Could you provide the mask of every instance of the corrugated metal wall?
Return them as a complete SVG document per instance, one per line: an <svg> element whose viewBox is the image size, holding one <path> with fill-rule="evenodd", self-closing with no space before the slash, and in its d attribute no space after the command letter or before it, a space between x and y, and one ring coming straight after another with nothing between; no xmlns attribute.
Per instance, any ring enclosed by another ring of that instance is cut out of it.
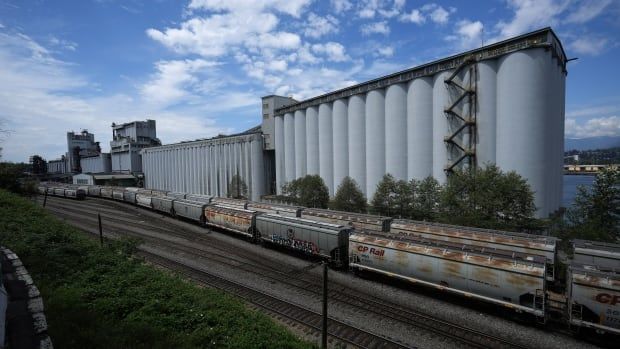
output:
<svg viewBox="0 0 620 349"><path fill-rule="evenodd" d="M258 200L264 194L266 185L265 181L263 151L263 140L260 134L242 135L175 144L149 148L142 150L142 162L145 178L145 187L151 189L167 190L226 197L234 175L238 174L247 186L249 199Z"/></svg>

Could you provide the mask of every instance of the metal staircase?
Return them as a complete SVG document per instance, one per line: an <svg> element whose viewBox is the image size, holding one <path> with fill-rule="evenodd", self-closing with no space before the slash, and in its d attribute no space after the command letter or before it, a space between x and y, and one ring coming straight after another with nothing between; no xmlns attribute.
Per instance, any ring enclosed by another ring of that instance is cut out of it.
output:
<svg viewBox="0 0 620 349"><path fill-rule="evenodd" d="M444 138L448 152L448 162L444 169L448 174L453 173L456 167L461 168L465 165L473 169L476 165L476 136L477 86L478 74L477 63L474 57L471 56L466 58L444 82L447 88L449 97L449 106L444 109L448 124L448 134Z"/></svg>

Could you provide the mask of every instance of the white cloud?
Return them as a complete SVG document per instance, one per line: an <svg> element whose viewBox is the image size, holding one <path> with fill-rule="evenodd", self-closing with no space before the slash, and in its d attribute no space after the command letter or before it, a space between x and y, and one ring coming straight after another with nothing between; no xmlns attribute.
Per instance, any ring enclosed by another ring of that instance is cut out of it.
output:
<svg viewBox="0 0 620 349"><path fill-rule="evenodd" d="M470 49L475 48L481 46L482 35L484 27L482 23L479 21L462 20L457 23L453 34L446 37L446 41L452 41L456 43L456 48L460 50L466 49Z"/></svg>
<svg viewBox="0 0 620 349"><path fill-rule="evenodd" d="M142 86L141 91L143 97L151 103L164 107L187 100L193 96L192 89L199 85L200 81L197 77L198 73L203 72L205 68L217 66L218 62L211 62L201 59L183 60L160 61L155 64L157 72L154 75L151 80Z"/></svg>
<svg viewBox="0 0 620 349"><path fill-rule="evenodd" d="M406 13L402 14L399 18L400 21L414 23L420 25L425 23L426 22L426 18L419 9L413 9L410 13Z"/></svg>
<svg viewBox="0 0 620 349"><path fill-rule="evenodd" d="M348 0L330 0L330 2L335 12L335 13L339 14L346 11L350 10L353 6L351 2Z"/></svg>
<svg viewBox="0 0 620 349"><path fill-rule="evenodd" d="M605 136L620 136L620 117L616 116L610 116L608 117L592 118L583 123L579 123L573 118L566 119L565 126L565 135L569 138L581 138Z"/></svg>
<svg viewBox="0 0 620 349"><path fill-rule="evenodd" d="M379 21L381 22L377 22L365 24L360 27L361 32L365 35L378 34L388 35L390 32L390 28L388 25L387 21Z"/></svg>
<svg viewBox="0 0 620 349"><path fill-rule="evenodd" d="M338 19L330 15L323 17L319 16L314 13L309 13L307 20L307 24L304 30L304 35L308 37L317 38L330 33L337 33L339 23Z"/></svg>
<svg viewBox="0 0 620 349"><path fill-rule="evenodd" d="M58 47L65 50L74 51L77 49L78 45L77 43L68 40L60 39L56 37L52 36L49 41L52 46Z"/></svg>
<svg viewBox="0 0 620 349"><path fill-rule="evenodd" d="M588 38L582 37L573 41L569 44L569 48L573 50L579 54L591 55L595 56L603 52L608 42L607 38Z"/></svg>
<svg viewBox="0 0 620 349"><path fill-rule="evenodd" d="M581 2L578 8L566 18L565 23L585 23L591 20L599 15L606 7L613 2L610 0L587 0Z"/></svg>
<svg viewBox="0 0 620 349"><path fill-rule="evenodd" d="M432 21L438 24L445 24L448 22L450 14L457 10L454 8L450 8L447 10L443 7L434 3L430 3L423 6L421 9L423 12L428 13L428 15Z"/></svg>
<svg viewBox="0 0 620 349"><path fill-rule="evenodd" d="M383 47L379 48L377 52L379 56L388 57L389 57L393 56L394 52L394 48L391 46L385 46L387 47Z"/></svg>
<svg viewBox="0 0 620 349"><path fill-rule="evenodd" d="M313 0L264 0L258 1L236 0L192 0L188 6L189 11L203 10L210 11L259 13L268 10L278 11L292 16L298 18L304 10Z"/></svg>
<svg viewBox="0 0 620 349"><path fill-rule="evenodd" d="M405 3L405 0L382 1L378 0L364 0L358 2L358 9L357 13L360 18L370 19L379 16L385 18L391 18L396 16L400 14L401 10Z"/></svg>
<svg viewBox="0 0 620 349"><path fill-rule="evenodd" d="M0 64L3 68L3 72L0 76L0 119L5 119L7 128L13 131L3 145L3 159L10 161L27 161L29 155L39 154L48 159L57 158L66 152L66 132L86 128L96 136L96 140L100 141L105 151L108 147L111 123L152 118L158 120L158 135L165 143L190 137L208 137L229 129L215 126L212 118L207 117L209 111L204 108L197 109L191 106L186 106L176 112L160 109L157 105L148 103L135 96L121 93L103 95L96 89L96 85L74 72L75 65L55 58L52 51L26 35L0 33ZM253 101L256 104L256 96L252 95ZM161 127L167 123L171 127Z"/></svg>
<svg viewBox="0 0 620 349"><path fill-rule="evenodd" d="M503 21L498 22L496 26L500 33L499 38L496 40L518 35L531 30L547 26L555 26L558 22L557 16L566 10L570 3L567 1L541 0L509 0L508 3L510 8L514 9L514 15L511 21L507 22Z"/></svg>
<svg viewBox="0 0 620 349"><path fill-rule="evenodd" d="M312 45L312 51L318 54L322 54L327 56L328 60L336 62L342 62L350 60L350 57L346 54L344 46L339 43L335 42L328 42L324 44L316 44Z"/></svg>
<svg viewBox="0 0 620 349"><path fill-rule="evenodd" d="M571 110L566 113L566 118L588 117L599 116L597 115L614 113L620 111L620 105L614 104L615 105L592 106L580 108L575 110Z"/></svg>

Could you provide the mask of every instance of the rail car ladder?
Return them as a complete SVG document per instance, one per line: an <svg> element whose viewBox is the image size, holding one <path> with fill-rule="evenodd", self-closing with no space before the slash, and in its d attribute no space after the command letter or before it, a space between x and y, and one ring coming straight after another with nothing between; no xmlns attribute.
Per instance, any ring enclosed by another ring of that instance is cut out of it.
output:
<svg viewBox="0 0 620 349"><path fill-rule="evenodd" d="M477 62L473 56L468 56L463 61L448 78L444 80L448 91L449 101L449 105L444 109L444 113L447 118L449 134L444 137L448 152L448 162L444 169L449 174L453 172L455 168L466 162L470 169L476 167L476 141L477 85L478 75Z"/></svg>

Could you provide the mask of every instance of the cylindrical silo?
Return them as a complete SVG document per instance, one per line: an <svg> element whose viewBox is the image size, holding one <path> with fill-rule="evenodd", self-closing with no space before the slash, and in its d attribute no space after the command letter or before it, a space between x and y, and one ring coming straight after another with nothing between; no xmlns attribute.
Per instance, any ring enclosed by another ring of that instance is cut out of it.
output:
<svg viewBox="0 0 620 349"><path fill-rule="evenodd" d="M409 83L407 94L407 151L408 179L414 178L420 180L432 175L433 157L432 159L433 147L433 84L432 79L428 77L415 79Z"/></svg>
<svg viewBox="0 0 620 349"><path fill-rule="evenodd" d="M385 96L385 116L386 168L386 172L391 174L398 180L407 180L407 93L404 84L393 84L386 89Z"/></svg>
<svg viewBox="0 0 620 349"><path fill-rule="evenodd" d="M558 203L557 208L563 206L563 188L564 178L563 173L565 138L564 140L565 126L565 107L566 103L565 99L566 95L566 75L564 71L564 67L560 66L560 105L558 106L560 109L560 113L557 127L559 135L558 144L559 149L558 160L558 181L556 191L556 195Z"/></svg>
<svg viewBox="0 0 620 349"><path fill-rule="evenodd" d="M298 110L294 112L295 134L295 177L302 177L306 175L307 154L306 153L306 119L304 110Z"/></svg>
<svg viewBox="0 0 620 349"><path fill-rule="evenodd" d="M349 176L356 181L362 192L366 194L366 159L365 155L366 143L365 135L366 137L365 125L366 119L365 95L354 95L349 98L348 111L348 137L349 159Z"/></svg>
<svg viewBox="0 0 620 349"><path fill-rule="evenodd" d="M385 96L384 91L379 89L370 91L366 94L366 134L365 138L366 142L366 194L369 201L371 200L375 192L377 185L385 173Z"/></svg>
<svg viewBox="0 0 620 349"><path fill-rule="evenodd" d="M319 174L319 138L318 115L318 111L317 107L310 107L305 110L306 124L307 168L307 174L314 175Z"/></svg>
<svg viewBox="0 0 620 349"><path fill-rule="evenodd" d="M263 185L264 187L264 177L262 149L262 145L259 139L257 138L251 141L251 176L252 190L250 199L254 201L259 201L264 192Z"/></svg>
<svg viewBox="0 0 620 349"><path fill-rule="evenodd" d="M282 116L275 116L275 156L276 178L276 190L277 194L281 194L281 189L282 185L285 181L284 160L285 155L284 134L284 120Z"/></svg>
<svg viewBox="0 0 620 349"><path fill-rule="evenodd" d="M332 104L324 103L319 105L318 111L319 137L319 171L321 176L329 190L330 195L334 195L333 172L333 140L332 117Z"/></svg>
<svg viewBox="0 0 620 349"><path fill-rule="evenodd" d="M549 211L546 189L546 176L551 173L546 173L548 154L546 148L548 133L546 118L551 110L549 101L552 97L552 90L558 87L551 84L549 72L553 67L550 51L542 48L523 51L515 52L502 57L498 60L497 81L497 150L496 154L497 164L504 171L515 171L527 180L535 194L535 204L538 209L536 214L540 217L546 217Z"/></svg>
<svg viewBox="0 0 620 349"><path fill-rule="evenodd" d="M433 177L441 184L446 183L446 176L445 169L449 162L447 148L444 139L449 134L447 119L444 110L448 107L449 99L449 95L447 87L444 81L450 76L451 72L445 71L435 75L433 81L433 168Z"/></svg>
<svg viewBox="0 0 620 349"><path fill-rule="evenodd" d="M478 110L476 117L476 127L477 131L476 138L476 150L477 166L482 167L488 164L495 164L496 160L496 110L497 100L496 96L497 80L497 60L487 60L479 62L477 66L478 70L477 93L476 97Z"/></svg>
<svg viewBox="0 0 620 349"><path fill-rule="evenodd" d="M289 182L293 181L296 177L296 164L295 159L296 155L295 146L295 126L294 121L293 114L289 113L284 114L284 145L286 150L285 153L285 182Z"/></svg>
<svg viewBox="0 0 620 349"><path fill-rule="evenodd" d="M347 109L347 100L343 99L339 99L333 102L333 138L334 170L333 179L334 187L336 190L343 180L348 174L348 158L349 154L348 147L348 132Z"/></svg>

